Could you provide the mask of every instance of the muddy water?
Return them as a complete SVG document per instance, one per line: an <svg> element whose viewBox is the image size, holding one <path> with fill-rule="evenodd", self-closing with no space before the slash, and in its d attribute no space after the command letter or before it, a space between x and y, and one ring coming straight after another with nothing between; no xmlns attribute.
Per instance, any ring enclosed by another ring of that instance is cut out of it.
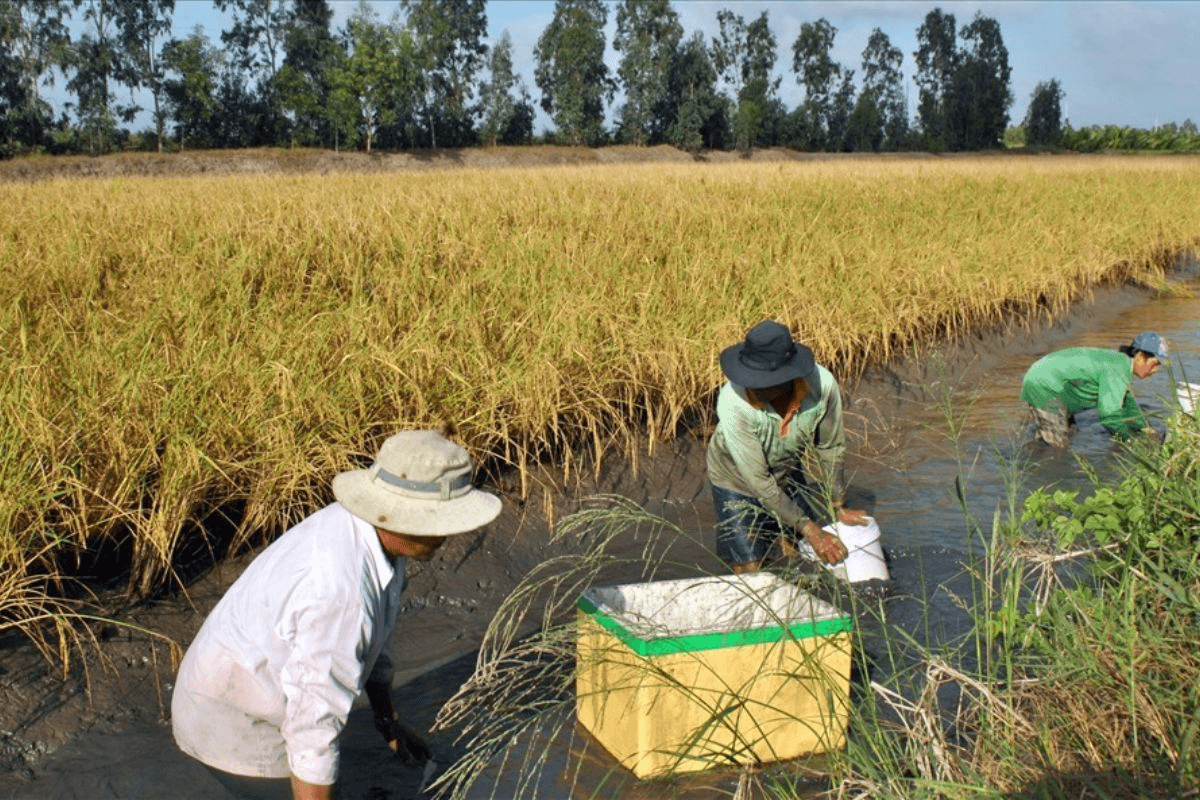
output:
<svg viewBox="0 0 1200 800"><path fill-rule="evenodd" d="M1200 299L1156 299L1134 290L1101 291L1059 323L973 338L937 353L925 351L890 369L872 371L846 389L852 455L847 466L851 501L869 510L880 523L893 581L884 601L888 620L935 647L953 640L967 625L953 598L971 591L963 569L980 553L996 507L1007 507L1010 483L1019 479L1018 495L1035 486L1083 487L1079 457L1106 473L1113 468L1114 446L1093 413L1080 414L1071 452L1056 451L1030 442L1031 427L1018 396L1021 376L1031 362L1050 350L1079 345L1115 348L1146 328L1167 336L1173 351L1172 369L1134 385L1140 401L1152 411L1170 407L1174 379L1189 375L1200 382ZM172 747L168 723L143 720L84 733L40 760L19 780L0 784L0 797L226 800L224 792ZM391 649L401 671L394 699L416 727L428 726L438 709L472 671L479 632L496 600L486 571L471 574L471 591L446 606L450 574L413 583L428 588L400 623L403 633ZM597 482L579 490L619 492L697 533L696 542L681 542L673 560L715 570L710 555L712 514L700 442L683 440L661 449L635 472L627 463L607 465ZM548 751L547 767L537 782L542 797L653 798L730 797L737 785L737 772L717 771L701 776L646 782L635 781L581 730L568 724L564 733L537 744ZM360 707L353 712L343 743L344 798L382 800L418 797L419 773L382 758L368 710ZM518 769L499 770L478 786L476 797L512 797L523 776ZM449 734L430 738L440 760L451 760L463 751ZM508 569L519 577L522 563L514 557Z"/></svg>

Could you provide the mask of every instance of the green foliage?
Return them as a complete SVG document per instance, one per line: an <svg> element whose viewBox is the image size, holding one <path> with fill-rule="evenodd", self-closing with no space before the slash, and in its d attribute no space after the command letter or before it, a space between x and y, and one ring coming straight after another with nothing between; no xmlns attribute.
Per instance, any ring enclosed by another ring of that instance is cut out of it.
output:
<svg viewBox="0 0 1200 800"><path fill-rule="evenodd" d="M879 28L874 28L862 56L863 86L859 102L873 106L878 116L879 133L874 130L874 115L867 116L865 123L869 130L862 130L873 149L897 150L904 146L908 133L908 123L902 67L903 54ZM851 149L860 149L852 144L858 133L851 135Z"/></svg>
<svg viewBox="0 0 1200 800"><path fill-rule="evenodd" d="M490 83L478 78L488 56L485 0L405 0L388 27L396 33L393 92L383 101L365 97L360 87L363 69L346 66L355 45L349 29L330 35L330 0L212 0L232 21L220 34L221 66L210 92L214 102L181 101L183 80L175 69L174 98L167 94L169 42L155 49L169 30L176 0L0 0L0 156L45 151L106 152L147 146L142 137L130 137L126 128L142 110L120 88L149 93L157 150L163 151L169 126L190 147L326 146L443 147L532 142L534 107L523 87L513 84L510 97L493 72ZM783 145L808 150L897 150L924 147L933 152L995 148L1002 142L1011 102L1008 56L997 21L979 14L959 32L953 14L934 8L918 30L917 71L919 133L910 129L901 53L877 27L863 52L861 87L853 86L853 71L831 58L836 29L825 19L803 24L793 44L792 70L807 96L798 108L788 110L776 96L780 79L772 77L777 45L765 12L749 23L727 8L716 13L721 33L707 46L700 32L686 43L671 0L558 0L554 19L539 38L535 82L557 129L543 141L595 146L612 138L637 144L668 143L690 150ZM1123 149L1200 152L1191 121L1146 132L1112 127L1073 132L1065 146L1084 152ZM617 86L605 62L604 30L609 8L618 14L613 46L622 56L617 72L626 102L616 111L617 129L607 132L603 123ZM1038 101L1023 124L1032 146L1057 146L1056 110ZM65 75L74 119L57 121L39 91L57 69ZM713 68L724 85L719 93L708 74ZM72 43L71 27L83 33Z"/></svg>
<svg viewBox="0 0 1200 800"><path fill-rule="evenodd" d="M1016 149L1026 147L1026 131L1024 126L1009 126L1005 131L1003 141L1005 147L1011 149Z"/></svg>
<svg viewBox="0 0 1200 800"><path fill-rule="evenodd" d="M535 82L542 92L541 107L550 114L558 127L558 136L565 143L573 146L598 144L603 135L604 103L612 97L615 87L604 61L605 40L604 29L607 19L607 7L598 0L556 0L553 20L540 36L534 52L536 63Z"/></svg>
<svg viewBox="0 0 1200 800"><path fill-rule="evenodd" d="M119 39L123 56L116 74L117 79L132 90L142 87L149 89L154 105L157 148L160 152L163 145L165 118L161 105L163 98L163 68L157 42L170 33L174 0L126 0L117 5L116 23L119 33Z"/></svg>
<svg viewBox="0 0 1200 800"><path fill-rule="evenodd" d="M833 60L831 54L837 29L822 17L815 23L804 23L792 46L793 56L793 70L797 76L797 82L805 87L804 110L809 123L809 149L829 149L831 145L836 148L830 130L838 84L843 70L842 66Z"/></svg>
<svg viewBox="0 0 1200 800"><path fill-rule="evenodd" d="M202 146L209 143L207 137L218 105L217 94L218 72L222 64L220 52L213 48L198 25L191 35L183 40L173 40L165 45L162 52L162 63L168 74L162 82L167 112L176 122L176 136L182 150L185 145Z"/></svg>
<svg viewBox="0 0 1200 800"><path fill-rule="evenodd" d="M402 4L407 16L407 28L412 34L417 65L417 77L423 102L424 126L418 141L431 147L459 147L475 143L474 120L480 110L471 101L474 95L475 75L483 65L488 49L484 41L487 31L485 0L406 0Z"/></svg>
<svg viewBox="0 0 1200 800"><path fill-rule="evenodd" d="M48 103L39 96L38 88L47 72L55 65L62 65L68 48L69 36L65 23L67 0L0 0L0 158L27 148L35 148L48 144L53 112Z"/></svg>
<svg viewBox="0 0 1200 800"><path fill-rule="evenodd" d="M98 154L108 152L115 132L117 116L132 118L134 108L116 104L112 85L115 75L124 70L122 52L113 30L115 11L114 4L108 0L93 0L84 7L85 32L71 48L67 60L73 71L66 87L77 97L77 113L91 153Z"/></svg>
<svg viewBox="0 0 1200 800"><path fill-rule="evenodd" d="M956 48L956 23L953 15L935 9L928 14L918 32L919 49L915 54L918 70L915 80L918 85L920 98L918 112L923 134L930 149L965 150L988 149L1000 146L1008 120L1008 109L1012 102L1010 86L1011 72L999 25L995 20L977 13L973 20L958 33L963 47Z"/></svg>
<svg viewBox="0 0 1200 800"><path fill-rule="evenodd" d="M1188 796L1200 783L1196 714L1200 707L1200 661L1195 652L1196 627L1200 622L1200 491L1200 429L1193 418L1177 415L1168 422L1170 433L1162 447L1144 438L1129 442L1117 480L1109 482L1092 473L1093 492L1082 498L1075 492L1039 490L1028 497L1022 519L1025 537L1045 534L1056 561L1075 560L1088 568L1069 581L1055 571L1031 603L1008 602L1010 611L1020 607L1009 632L1023 649L1023 660L1039 677L1027 700L1063 717L1052 748L1044 748L1045 755L1087 752L1092 760L1128 772L1139 783L1151 782L1168 787L1150 793L1156 796ZM1062 770L1062 765L1051 763L1046 768Z"/></svg>
<svg viewBox="0 0 1200 800"><path fill-rule="evenodd" d="M1093 475L1096 489L1081 499L1077 492L1038 490L1029 495L1021 521L1050 534L1059 549L1091 547L1108 548L1116 546L1123 554L1133 550L1145 556L1194 548L1200 528L1200 492L1194 484L1200 472L1200 439L1192 422L1178 423L1173 435L1161 447L1140 438L1129 442L1123 478L1113 486L1104 485Z"/></svg>
<svg viewBox="0 0 1200 800"><path fill-rule="evenodd" d="M883 121L875 93L870 91L865 91L860 94L847 125L846 140L847 148L852 151L867 152L880 150L883 139Z"/></svg>
<svg viewBox="0 0 1200 800"><path fill-rule="evenodd" d="M613 43L614 49L624 53L618 68L618 75L627 100L620 113L620 123L625 139L636 145L661 143L673 119L669 100L671 71L683 32L678 16L667 0L625 0L617 6L617 28Z"/></svg>
<svg viewBox="0 0 1200 800"><path fill-rule="evenodd" d="M747 150L757 144L767 110L772 104L781 79L770 77L776 58L776 40L769 27L767 11L748 25L739 15L725 9L718 12L719 36L712 42L712 64L728 88L733 109L732 122L735 144L739 149Z"/></svg>
<svg viewBox="0 0 1200 800"><path fill-rule="evenodd" d="M918 50L914 53L917 69L914 80L918 87L918 115L923 135L930 147L945 147L949 140L948 130L951 86L959 64L960 54L956 47L956 22L954 16L936 8L927 14L918 32Z"/></svg>
<svg viewBox="0 0 1200 800"><path fill-rule="evenodd" d="M247 145L281 145L287 143L286 122L277 89L277 75L282 66L281 52L301 6L308 5L280 0L214 0L217 8L231 13L233 25L220 34L231 64L235 66L244 83L256 81L254 96L261 104L251 112L257 117L251 130L243 130L242 135L248 136Z"/></svg>
<svg viewBox="0 0 1200 800"><path fill-rule="evenodd" d="M850 122L855 106L853 76L854 70L845 70L842 74L841 83L835 96L829 123L829 149L836 151L843 151L851 149L848 143L848 137Z"/></svg>
<svg viewBox="0 0 1200 800"><path fill-rule="evenodd" d="M1189 131L1187 125L1177 126L1173 123L1149 130L1111 125L1086 127L1078 129L1065 128L1062 139L1062 145L1065 149L1081 152L1135 151L1200 153L1200 135L1193 129Z"/></svg>
<svg viewBox="0 0 1200 800"><path fill-rule="evenodd" d="M349 50L348 56L339 62L333 83L334 91L341 105L353 108L356 137L360 137L369 153L380 128L396 121L405 105L409 105L416 92L418 77L412 36L380 21L373 9L361 1L347 23L344 36Z"/></svg>
<svg viewBox="0 0 1200 800"><path fill-rule="evenodd" d="M962 29L960 36L964 43L963 58L955 80L956 126L961 132L959 142L962 149L984 149L999 146L1008 122L1008 109L1013 101L1011 90L1011 70L1008 60L1008 51L1003 41L999 24L995 19L977 13L970 24Z"/></svg>
<svg viewBox="0 0 1200 800"><path fill-rule="evenodd" d="M728 140L728 101L717 90L718 74L702 34L696 32L677 52L670 75L669 102L673 112L673 121L666 134L667 140L679 148L695 152L702 147L723 148Z"/></svg>
<svg viewBox="0 0 1200 800"><path fill-rule="evenodd" d="M511 38L506 30L500 40L492 50L490 60L490 80L481 87L481 102L483 117L479 135L483 144L488 145L526 143L532 136L533 112L528 92L519 76L515 75L513 70ZM526 110L528 118L527 124L522 124Z"/></svg>
<svg viewBox="0 0 1200 800"><path fill-rule="evenodd" d="M292 143L312 146L336 141L336 118L330 113L332 88L331 78L344 52L333 38L330 28L333 13L326 0L304 0L297 4L297 12L286 27L283 64L275 78L274 93L279 99L280 109L288 115Z"/></svg>
<svg viewBox="0 0 1200 800"><path fill-rule="evenodd" d="M1056 146L1060 144L1063 136L1061 109L1061 101L1065 96L1056 78L1049 81L1038 83L1033 93L1023 124L1026 134L1026 143L1030 145L1041 145Z"/></svg>

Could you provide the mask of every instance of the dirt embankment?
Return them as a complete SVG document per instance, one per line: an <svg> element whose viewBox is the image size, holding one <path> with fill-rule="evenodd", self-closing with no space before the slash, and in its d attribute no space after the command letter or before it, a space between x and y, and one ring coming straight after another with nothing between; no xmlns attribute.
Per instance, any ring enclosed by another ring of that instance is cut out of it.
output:
<svg viewBox="0 0 1200 800"><path fill-rule="evenodd" d="M546 146L510 146L371 153L306 149L277 149L267 148L169 153L122 153L98 157L74 156L19 158L0 162L0 183L82 179L110 179L128 177L173 177L271 174L396 173L462 168L485 169L611 164L673 163L761 163L866 159L882 160L939 158L926 153L854 154L804 153L783 148L756 149L751 151L702 151L693 153L665 145L652 147L616 146L601 148Z"/></svg>

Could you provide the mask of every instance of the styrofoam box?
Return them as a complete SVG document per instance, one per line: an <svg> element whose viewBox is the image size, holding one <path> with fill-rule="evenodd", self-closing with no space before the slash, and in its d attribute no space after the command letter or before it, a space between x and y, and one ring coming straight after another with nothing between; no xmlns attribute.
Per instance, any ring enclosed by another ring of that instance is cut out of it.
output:
<svg viewBox="0 0 1200 800"><path fill-rule="evenodd" d="M766 572L592 588L579 599L576 690L578 719L617 760L640 777L696 771L719 765L767 762L838 749L844 744L848 713L852 617Z"/></svg>

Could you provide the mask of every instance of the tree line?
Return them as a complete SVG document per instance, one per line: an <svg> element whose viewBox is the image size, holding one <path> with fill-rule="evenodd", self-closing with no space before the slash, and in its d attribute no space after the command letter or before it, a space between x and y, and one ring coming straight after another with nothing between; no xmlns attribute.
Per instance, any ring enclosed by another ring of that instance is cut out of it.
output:
<svg viewBox="0 0 1200 800"><path fill-rule="evenodd" d="M511 38L506 32L489 47L485 0L399 0L390 20L363 1L336 31L328 0L213 0L231 21L214 42L199 26L182 37L171 37L175 0L0 0L0 146L7 154L38 151L103 153L136 145L150 150L294 145L372 151L534 142L535 100L555 125L536 139L572 145L669 144L693 150L785 146L807 151L970 150L1001 147L1012 103L1009 57L998 22L980 13L960 28L953 14L934 7L917 30L915 116L910 118L900 51L881 28L872 30L858 66L839 63L831 56L838 30L825 19L804 23L791 47L791 77L804 89L804 100L789 110L780 98L779 46L766 12L747 20L734 7L717 12L715 35L685 34L670 0L556 0L552 20L537 40L532 90L514 70ZM71 99L56 118L42 91L60 76ZM615 74L604 62L609 11L617 16L612 46L620 55ZM1061 133L1057 81L1052 106L1036 119ZM128 126L147 109L154 128L131 135ZM604 122L619 88L622 97L610 127ZM133 101L134 95L149 98L149 110Z"/></svg>

